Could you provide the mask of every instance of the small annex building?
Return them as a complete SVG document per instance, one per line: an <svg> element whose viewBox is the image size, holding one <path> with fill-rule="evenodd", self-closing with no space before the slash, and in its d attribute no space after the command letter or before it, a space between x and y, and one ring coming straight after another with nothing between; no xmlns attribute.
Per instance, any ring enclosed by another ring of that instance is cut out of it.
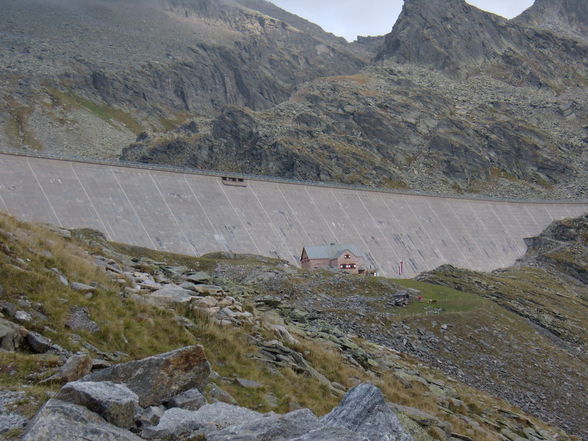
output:
<svg viewBox="0 0 588 441"><path fill-rule="evenodd" d="M365 255L359 250L357 246L349 244L331 244L323 246L305 246L302 251L300 261L302 269L327 269L340 270L355 274L364 274L367 270L367 263Z"/></svg>

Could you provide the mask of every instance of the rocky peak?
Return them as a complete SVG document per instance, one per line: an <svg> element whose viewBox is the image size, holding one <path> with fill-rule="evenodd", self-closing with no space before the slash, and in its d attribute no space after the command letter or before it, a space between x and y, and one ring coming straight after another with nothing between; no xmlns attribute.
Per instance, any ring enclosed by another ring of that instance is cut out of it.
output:
<svg viewBox="0 0 588 441"><path fill-rule="evenodd" d="M377 60L388 59L398 62L430 65L446 72L458 72L463 65L489 58L505 46L504 34L508 21L498 16L488 13L468 4L463 0L406 0L401 14L392 31L386 38L384 46L377 56Z"/></svg>
<svg viewBox="0 0 588 441"><path fill-rule="evenodd" d="M541 0L527 13L527 19L510 20L481 10L468 4L463 0L406 0L401 14L391 33L387 36L383 47L376 58L377 62L388 59L397 63L424 65L453 76L463 78L474 75L484 74L516 86L529 86L556 90L568 87L583 87L587 64L588 46L580 38L570 39L568 35L547 30L542 26L531 25L533 16L539 21L551 11L556 11L570 23L575 16L576 29L581 29L587 5L579 0Z"/></svg>
<svg viewBox="0 0 588 441"><path fill-rule="evenodd" d="M532 26L550 30L552 32L576 39L586 43L588 42L588 3L584 0L536 0L533 6L526 10L518 17L514 21L524 25Z"/></svg>

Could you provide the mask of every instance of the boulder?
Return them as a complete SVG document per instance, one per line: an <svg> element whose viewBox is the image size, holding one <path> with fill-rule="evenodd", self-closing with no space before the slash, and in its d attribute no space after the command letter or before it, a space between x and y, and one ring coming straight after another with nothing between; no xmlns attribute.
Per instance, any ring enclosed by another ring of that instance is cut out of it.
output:
<svg viewBox="0 0 588 441"><path fill-rule="evenodd" d="M96 291L96 287L77 282L71 282L70 287L74 290L85 294L86 293L92 293Z"/></svg>
<svg viewBox="0 0 588 441"><path fill-rule="evenodd" d="M213 403L220 402L231 404L238 404L234 397L224 390L213 383L209 383L204 390L207 400Z"/></svg>
<svg viewBox="0 0 588 441"><path fill-rule="evenodd" d="M93 361L89 354L85 353L77 353L68 358L65 364L60 368L58 373L44 380L43 383L55 381L56 382L62 382L66 383L75 381L87 375L92 371Z"/></svg>
<svg viewBox="0 0 588 441"><path fill-rule="evenodd" d="M15 314L14 318L19 321L22 322L30 322L33 318L31 314L25 311L19 310L15 313Z"/></svg>
<svg viewBox="0 0 588 441"><path fill-rule="evenodd" d="M323 427L296 438L289 440L292 441L368 441L368 438L350 430L340 427Z"/></svg>
<svg viewBox="0 0 588 441"><path fill-rule="evenodd" d="M381 392L376 386L369 384L360 384L349 391L344 397L341 404L320 420L326 427L343 427L359 434L371 441L412 441L411 437L404 431L396 415L387 404Z"/></svg>
<svg viewBox="0 0 588 441"><path fill-rule="evenodd" d="M190 273L183 276L182 277L185 281L190 282L197 285L200 284L210 284L212 280L212 276L209 274L205 272L200 271L198 272Z"/></svg>
<svg viewBox="0 0 588 441"><path fill-rule="evenodd" d="M196 307L201 308L212 308L216 307L219 302L216 298L209 296L205 297L198 297L194 299L192 304Z"/></svg>
<svg viewBox="0 0 588 441"><path fill-rule="evenodd" d="M244 388L251 389L258 389L263 387L263 385L255 381L237 377L234 382Z"/></svg>
<svg viewBox="0 0 588 441"><path fill-rule="evenodd" d="M206 435L218 431L230 426L241 424L251 420L261 417L260 413L244 408L224 403L215 403L203 406L197 411L192 411L176 408L168 409L161 418L157 426L144 429L142 433L142 437L148 439L163 439L185 435L194 436L205 434Z"/></svg>
<svg viewBox="0 0 588 441"><path fill-rule="evenodd" d="M223 289L221 287L213 285L195 285L193 290L200 294L206 296L214 296L223 295L224 293Z"/></svg>
<svg viewBox="0 0 588 441"><path fill-rule="evenodd" d="M159 306L167 307L179 304L185 304L190 302L193 298L195 294L192 291L184 289L174 285L168 285L149 294L145 298L147 302Z"/></svg>
<svg viewBox="0 0 588 441"><path fill-rule="evenodd" d="M139 427L152 426L156 426L167 409L163 406L151 406L141 410L136 416L136 422Z"/></svg>
<svg viewBox="0 0 588 441"><path fill-rule="evenodd" d="M16 351L20 349L24 346L27 330L21 326L4 319L0 318L0 349L8 351Z"/></svg>
<svg viewBox="0 0 588 441"><path fill-rule="evenodd" d="M99 441L141 441L141 439L129 431L110 424L101 417L82 406L54 399L50 399L29 424L21 441L82 441L86 440Z"/></svg>
<svg viewBox="0 0 588 441"><path fill-rule="evenodd" d="M137 395L125 386L106 381L107 382L94 382L76 381L65 385L56 397L57 399L75 404L81 405L98 414L107 421L119 427L129 429L134 426L135 416L139 409L138 403L139 399Z"/></svg>
<svg viewBox="0 0 588 441"><path fill-rule="evenodd" d="M93 373L84 378L85 381L111 381L115 383L123 383L139 396L139 402L142 407L156 406L168 401L180 393L192 388L204 385L210 373L210 366L205 356L203 347L199 345L186 347L173 351L139 360L112 366Z"/></svg>
<svg viewBox="0 0 588 441"><path fill-rule="evenodd" d="M28 344L32 351L36 353L45 353L49 352L62 353L66 352L63 348L58 345L53 343L50 339L38 333L34 332L28 332L26 339Z"/></svg>
<svg viewBox="0 0 588 441"><path fill-rule="evenodd" d="M308 409L302 409L283 415L272 415L266 416L238 425L234 425L213 433L207 436L207 441L284 441L301 436L313 430L319 428L319 422L316 416Z"/></svg>
<svg viewBox="0 0 588 441"><path fill-rule="evenodd" d="M167 407L171 408L175 407L193 411L197 410L207 403L206 399L198 389L194 388L186 391L178 395L171 400L167 404L166 402Z"/></svg>
<svg viewBox="0 0 588 441"><path fill-rule="evenodd" d="M90 319L89 314L89 310L85 307L81 307L75 306L71 308L71 312L67 322L66 323L66 327L74 331L85 331L93 334L99 332L100 330L99 326L94 321Z"/></svg>

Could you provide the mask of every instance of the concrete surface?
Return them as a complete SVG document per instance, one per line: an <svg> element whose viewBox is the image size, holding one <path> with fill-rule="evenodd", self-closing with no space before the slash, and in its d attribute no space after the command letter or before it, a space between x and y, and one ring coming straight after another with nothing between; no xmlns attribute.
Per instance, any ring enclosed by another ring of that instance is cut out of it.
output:
<svg viewBox="0 0 588 441"><path fill-rule="evenodd" d="M471 269L488 271L513 264L526 250L523 238L537 235L554 220L588 213L588 202L542 203L463 199L383 192L248 179L245 187L224 185L219 176L213 176L0 154L0 210L23 220L49 223L68 228L89 227L103 232L108 239L172 252L196 255L222 250L279 257L297 264L303 246L334 243L356 243L382 275L398 276L399 263L404 261L404 277L410 277L445 263Z"/></svg>

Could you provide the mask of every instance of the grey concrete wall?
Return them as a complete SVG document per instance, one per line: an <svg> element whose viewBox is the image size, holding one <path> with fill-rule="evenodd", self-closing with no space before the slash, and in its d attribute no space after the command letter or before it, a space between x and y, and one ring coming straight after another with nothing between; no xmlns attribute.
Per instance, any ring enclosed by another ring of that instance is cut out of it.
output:
<svg viewBox="0 0 588 441"><path fill-rule="evenodd" d="M222 250L280 257L296 264L303 246L333 243L353 243L360 247L383 275L396 276L399 262L404 261L404 277L410 277L445 263L477 270L490 270L510 265L525 252L524 238L538 234L554 220L588 213L588 203L544 203L474 200L338 188L248 179L246 187L224 186L220 177L0 154L0 209L23 220L45 222L69 228L89 227L102 231L108 239L172 252L196 255Z"/></svg>

